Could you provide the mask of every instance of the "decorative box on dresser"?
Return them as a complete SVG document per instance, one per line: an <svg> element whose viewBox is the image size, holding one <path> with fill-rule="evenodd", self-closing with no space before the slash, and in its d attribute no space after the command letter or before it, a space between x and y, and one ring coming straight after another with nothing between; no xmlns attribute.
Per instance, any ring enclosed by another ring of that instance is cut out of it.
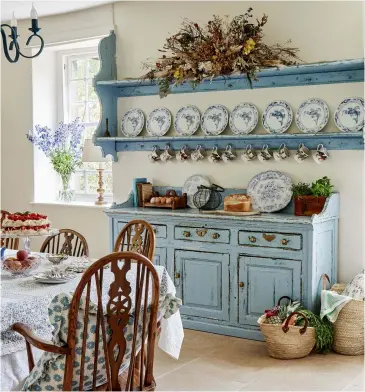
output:
<svg viewBox="0 0 365 392"><path fill-rule="evenodd" d="M156 249L154 263L165 266L170 275L174 277L178 296L184 301L181 310L184 327L204 331L260 340L263 339L257 324L258 317L267 309L272 308L279 298L284 295L301 300L307 308L318 310L319 306L321 285L320 278L325 272L333 282L337 280L337 259L339 204L339 193L334 193L329 197L321 214L310 217L295 216L289 207L284 212L243 217L239 216L220 216L203 213L193 209L174 210L143 208L133 208L133 195L131 194L127 202L115 206L105 211L110 218L111 250L121 228L129 221L136 218L146 220L154 226L156 235Z"/></svg>

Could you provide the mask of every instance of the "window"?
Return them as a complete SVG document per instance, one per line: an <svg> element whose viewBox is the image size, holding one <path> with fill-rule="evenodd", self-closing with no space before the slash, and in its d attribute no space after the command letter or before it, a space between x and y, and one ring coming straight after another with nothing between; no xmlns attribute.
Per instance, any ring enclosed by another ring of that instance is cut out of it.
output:
<svg viewBox="0 0 365 392"><path fill-rule="evenodd" d="M64 72L63 95L63 115L64 121L70 122L79 117L85 126L85 130L84 139L92 137L99 122L100 116L100 106L98 98L92 84L94 76L98 73L100 65L97 49L87 51L87 52L76 54L62 55L62 61ZM98 183L98 174L96 169L99 167L99 163L83 163L81 168L75 173L73 186L75 190L75 197L78 201L93 200L96 198ZM107 200L112 198L112 179L111 162L107 162L103 173L104 187L105 191L104 196Z"/></svg>

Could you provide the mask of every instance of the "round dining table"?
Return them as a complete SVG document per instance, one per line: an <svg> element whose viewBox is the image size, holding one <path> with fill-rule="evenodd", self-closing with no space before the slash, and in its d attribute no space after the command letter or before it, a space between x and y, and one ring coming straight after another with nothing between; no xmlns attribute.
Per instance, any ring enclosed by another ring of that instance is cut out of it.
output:
<svg viewBox="0 0 365 392"><path fill-rule="evenodd" d="M1 391L18 390L29 373L25 341L22 337L10 328L14 323L19 322L26 324L39 336L48 340L52 340L52 327L48 320L48 307L53 298L61 292L73 292L80 280L82 272L76 274L75 278L65 283L52 284L46 283L41 283L35 279L33 275L55 268L44 254L36 253L41 259L40 266L27 276L15 276L1 269L0 273L1 285L1 321L0 325L1 339ZM170 306L170 301L176 301L176 290L172 280L163 266L155 266L160 282L159 315L161 330L158 343L158 347L174 358L178 359L184 335L180 314L178 310L167 318L163 317L165 312ZM60 264L61 270L71 265L90 263L96 261L83 258L69 257ZM103 292L108 293L108 286L113 280L113 275L109 268L104 271ZM133 267L127 274L128 280L133 283L134 272ZM42 353L39 349L32 349L36 361ZM8 250L7 255L11 255Z"/></svg>

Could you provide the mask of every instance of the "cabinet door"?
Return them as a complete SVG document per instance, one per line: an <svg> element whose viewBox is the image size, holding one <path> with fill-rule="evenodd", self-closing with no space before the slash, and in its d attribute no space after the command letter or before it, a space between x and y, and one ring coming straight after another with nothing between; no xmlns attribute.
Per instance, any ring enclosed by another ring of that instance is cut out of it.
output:
<svg viewBox="0 0 365 392"><path fill-rule="evenodd" d="M177 295L183 300L183 306L181 309L181 313L186 315L219 320L229 320L229 295L230 291L229 262L229 255L216 253L192 251L175 250L175 284L177 287Z"/></svg>
<svg viewBox="0 0 365 392"><path fill-rule="evenodd" d="M288 296L295 300L301 300L301 262L294 260L264 258L248 256L241 256L239 259L239 283L238 287L239 293L239 323L246 324L257 325L257 319L263 314L265 310L273 308L281 296Z"/></svg>
<svg viewBox="0 0 365 392"><path fill-rule="evenodd" d="M167 270L167 252L166 248L157 248L159 247L155 248L155 251L153 263L156 265L162 266L166 268Z"/></svg>

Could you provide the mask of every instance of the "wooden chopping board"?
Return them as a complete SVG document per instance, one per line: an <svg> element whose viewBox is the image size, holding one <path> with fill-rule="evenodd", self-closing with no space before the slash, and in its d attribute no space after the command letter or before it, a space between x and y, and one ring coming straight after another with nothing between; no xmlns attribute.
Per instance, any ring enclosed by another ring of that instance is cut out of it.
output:
<svg viewBox="0 0 365 392"><path fill-rule="evenodd" d="M218 210L202 210L199 212L207 214L220 215L242 216L248 216L255 215L259 215L260 213L259 211L241 212L230 211Z"/></svg>

